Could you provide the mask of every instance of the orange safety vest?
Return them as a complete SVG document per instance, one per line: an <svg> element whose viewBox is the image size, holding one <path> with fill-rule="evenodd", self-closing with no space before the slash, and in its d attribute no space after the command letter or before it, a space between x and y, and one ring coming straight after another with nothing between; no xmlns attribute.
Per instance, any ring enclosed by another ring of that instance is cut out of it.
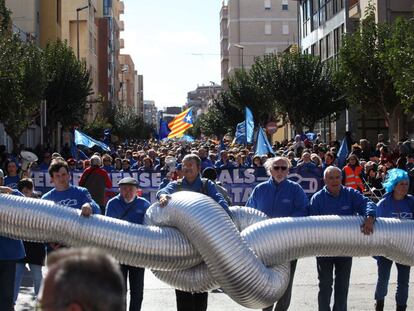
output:
<svg viewBox="0 0 414 311"><path fill-rule="evenodd" d="M345 166L344 168L345 176L345 180L344 184L346 187L350 187L354 189L358 190L358 187L362 192L364 189L363 183L360 176L362 172L362 167L360 166L356 166L355 171L349 166Z"/></svg>

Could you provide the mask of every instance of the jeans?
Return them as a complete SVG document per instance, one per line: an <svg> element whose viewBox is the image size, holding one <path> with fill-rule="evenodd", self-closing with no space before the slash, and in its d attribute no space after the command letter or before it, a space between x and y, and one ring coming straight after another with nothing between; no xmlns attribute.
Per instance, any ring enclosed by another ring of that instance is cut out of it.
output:
<svg viewBox="0 0 414 311"><path fill-rule="evenodd" d="M208 293L207 292L203 293L194 293L182 291L175 289L176 295L177 311L206 311L207 309L208 297Z"/></svg>
<svg viewBox="0 0 414 311"><path fill-rule="evenodd" d="M130 303L129 311L140 311L143 299L144 279L145 268L134 267L125 265L121 265L121 271L124 277L125 287L127 289L127 279L129 278Z"/></svg>
<svg viewBox="0 0 414 311"><path fill-rule="evenodd" d="M347 311L347 301L350 276L352 264L352 257L317 257L317 265L319 284L318 303L319 311L331 311L330 305L332 293L333 277L334 267L335 269L334 301L332 311Z"/></svg>
<svg viewBox="0 0 414 311"><path fill-rule="evenodd" d="M2 311L14 311L14 303L13 299L14 287L15 276L16 262L14 261L0 261L0 307Z"/></svg>
<svg viewBox="0 0 414 311"><path fill-rule="evenodd" d="M42 266L40 265L32 264L28 264L29 266L33 282L35 296L37 297L39 292L41 283L43 278L42 273ZM25 266L27 265L24 263L20 263L20 262L16 264L15 282L14 293L14 301L16 302L19 293L21 282L23 278L24 273L26 269Z"/></svg>
<svg viewBox="0 0 414 311"><path fill-rule="evenodd" d="M393 262L385 257L377 257L378 279L376 287L375 296L375 300L383 300L387 294L389 278L390 278L390 273ZM410 266L406 266L398 263L396 263L397 271L398 271L397 278L397 288L395 297L397 305L401 306L405 306L407 304L408 296L410 273Z"/></svg>
<svg viewBox="0 0 414 311"><path fill-rule="evenodd" d="M296 268L297 264L297 260L295 260L290 262L290 278L288 286L284 294L283 295L276 304L274 311L285 311L289 309L291 298L293 281ZM273 309L273 305L263 309L263 311L272 311Z"/></svg>

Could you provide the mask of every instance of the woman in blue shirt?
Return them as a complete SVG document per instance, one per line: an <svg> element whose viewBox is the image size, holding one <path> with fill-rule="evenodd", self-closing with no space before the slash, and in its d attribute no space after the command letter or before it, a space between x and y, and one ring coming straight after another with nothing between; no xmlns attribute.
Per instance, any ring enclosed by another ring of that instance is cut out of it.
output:
<svg viewBox="0 0 414 311"><path fill-rule="evenodd" d="M409 184L409 178L406 171L399 169L393 169L388 172L383 186L386 190L386 194L377 205L377 217L383 217L403 219L413 219L414 207L414 197L408 194ZM378 275L378 279L375 292L376 310L383 310L384 306L384 300L387 293L391 267L393 262L385 257L377 257ZM410 275L410 267L397 263L396 264L398 270L396 299L397 311L404 311L407 307L408 292Z"/></svg>
<svg viewBox="0 0 414 311"><path fill-rule="evenodd" d="M4 179L4 186L11 187L9 188L17 189L17 183L18 183L20 179L18 173L18 168L17 163L11 160L9 160L6 164L5 166L6 170L6 176Z"/></svg>

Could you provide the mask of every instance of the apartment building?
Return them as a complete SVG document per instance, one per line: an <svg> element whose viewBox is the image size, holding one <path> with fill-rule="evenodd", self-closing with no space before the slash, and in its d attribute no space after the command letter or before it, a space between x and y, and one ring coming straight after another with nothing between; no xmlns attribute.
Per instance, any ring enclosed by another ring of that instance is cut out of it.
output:
<svg viewBox="0 0 414 311"><path fill-rule="evenodd" d="M153 126L153 127L157 127L157 120L158 111L156 106L155 105L155 101L151 100L145 100L144 103L144 122Z"/></svg>
<svg viewBox="0 0 414 311"><path fill-rule="evenodd" d="M98 36L98 71L99 79L98 84L99 94L101 95L104 102L113 107L118 104L118 95L120 88L119 74L120 70L119 60L120 50L123 46L123 41L120 37L120 33L123 29L123 21L122 24L120 18L124 11L124 2L117 0L100 0L98 4L98 16L97 20Z"/></svg>
<svg viewBox="0 0 414 311"><path fill-rule="evenodd" d="M39 38L40 26L38 18L37 18L40 7L40 0L6 0L6 7L12 12L11 16L12 22L12 29L13 33L17 33L22 41L30 41L35 42L38 46L39 42Z"/></svg>
<svg viewBox="0 0 414 311"><path fill-rule="evenodd" d="M40 24L39 21L38 16L40 8L40 0L6 0L5 5L11 12L11 29L14 34L18 34L21 41L24 42L32 42L39 45ZM29 147L34 147L41 142L40 127L32 123L20 138L20 143ZM0 122L0 145L5 145L8 152L11 151L12 145L12 141L5 131L3 124Z"/></svg>
<svg viewBox="0 0 414 311"><path fill-rule="evenodd" d="M225 81L235 69L249 69L254 62L255 57L270 53L279 53L283 51L298 40L297 21L297 1L289 0L259 0L255 1L247 0L229 0L223 2L220 14L221 71L222 86L225 86Z"/></svg>
<svg viewBox="0 0 414 311"><path fill-rule="evenodd" d="M143 117L144 115L144 79L143 75L137 75L136 80L136 85L137 101L136 112L139 116Z"/></svg>
<svg viewBox="0 0 414 311"><path fill-rule="evenodd" d="M368 5L369 0L298 0L298 7L299 41L302 52L320 56L323 61L335 61L342 45L342 37L344 33L351 33L356 29ZM340 140L347 129L355 133L357 138L363 137L375 142L377 133L387 133L387 131L384 120L374 115L362 114L354 109L348 111L344 111L338 121L323 120L315 130L321 132L322 136L327 140ZM414 0L371 0L372 4L376 6L376 18L377 22L392 22L399 16L412 16L414 5Z"/></svg>
<svg viewBox="0 0 414 311"><path fill-rule="evenodd" d="M195 120L201 115L207 112L209 107L214 99L220 94L222 90L221 86L214 83L215 82L210 82L210 85L206 86L205 85L199 86L194 90L187 93L187 101L186 108L193 108L193 119Z"/></svg>
<svg viewBox="0 0 414 311"><path fill-rule="evenodd" d="M120 54L119 58L120 66L120 71L119 75L120 83L121 87L118 96L119 103L124 107L130 108L134 111L136 110L137 94L136 84L135 81L137 77L137 72L136 72L134 63L130 55L124 54Z"/></svg>

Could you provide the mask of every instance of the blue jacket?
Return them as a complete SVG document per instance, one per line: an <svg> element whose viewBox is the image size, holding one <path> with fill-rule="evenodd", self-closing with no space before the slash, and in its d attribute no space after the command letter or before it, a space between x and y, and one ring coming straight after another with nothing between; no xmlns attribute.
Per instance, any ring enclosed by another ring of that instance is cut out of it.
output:
<svg viewBox="0 0 414 311"><path fill-rule="evenodd" d="M202 172L205 168L210 167L214 168L214 165L212 161L208 158L205 158L201 159L201 170Z"/></svg>
<svg viewBox="0 0 414 311"><path fill-rule="evenodd" d="M280 183L275 182L271 176L268 181L263 182L257 185L253 190L246 204L246 206L254 208L263 212L268 216L272 218L281 217L295 217L308 216L309 212L308 208L309 202L305 193L299 184L290 180L286 179Z"/></svg>
<svg viewBox="0 0 414 311"><path fill-rule="evenodd" d="M363 196L360 192L348 187L341 186L340 195L336 197L332 196L325 186L325 187L313 195L310 201L310 215L340 215L344 216L349 215L376 216L376 205L366 197Z"/></svg>
<svg viewBox="0 0 414 311"><path fill-rule="evenodd" d="M195 181L190 185L184 177L182 181L181 189L180 190L176 180L169 183L163 188L158 191L156 195L158 200L161 194L171 195L176 192L181 190L192 191L196 192L203 193L203 184L202 183L200 176L198 176ZM231 213L228 207L228 203L216 188L213 182L209 180L206 180L207 184L207 193L204 194L212 198L223 207L231 217Z"/></svg>
<svg viewBox="0 0 414 311"><path fill-rule="evenodd" d="M82 205L89 202L93 210L93 214L101 214L100 209L98 205L92 198L88 190L85 188L71 185L67 190L63 191L58 191L54 188L42 196L42 199L52 201L58 204L78 209L81 209Z"/></svg>
<svg viewBox="0 0 414 311"><path fill-rule="evenodd" d="M21 240L17 240L8 238L6 237L0 236L0 260L10 260L12 261L21 259L25 257L25 252L23 244ZM23 196L19 191L15 190L11 193L14 195Z"/></svg>
<svg viewBox="0 0 414 311"><path fill-rule="evenodd" d="M398 200L398 201L393 198L393 192L384 195L384 196L377 204L377 217L397 218L404 219L414 219L414 196L408 195L402 200Z"/></svg>
<svg viewBox="0 0 414 311"><path fill-rule="evenodd" d="M143 224L144 216L150 204L145 198L137 197L130 203L126 203L120 194L108 201L106 208L106 216L110 217L124 220L132 223L139 224ZM125 215L125 213L129 208L129 210Z"/></svg>
<svg viewBox="0 0 414 311"><path fill-rule="evenodd" d="M214 167L217 168L231 168L235 167L235 165L232 161L228 159L227 162L228 163L225 163L221 160L217 160L215 163Z"/></svg>

